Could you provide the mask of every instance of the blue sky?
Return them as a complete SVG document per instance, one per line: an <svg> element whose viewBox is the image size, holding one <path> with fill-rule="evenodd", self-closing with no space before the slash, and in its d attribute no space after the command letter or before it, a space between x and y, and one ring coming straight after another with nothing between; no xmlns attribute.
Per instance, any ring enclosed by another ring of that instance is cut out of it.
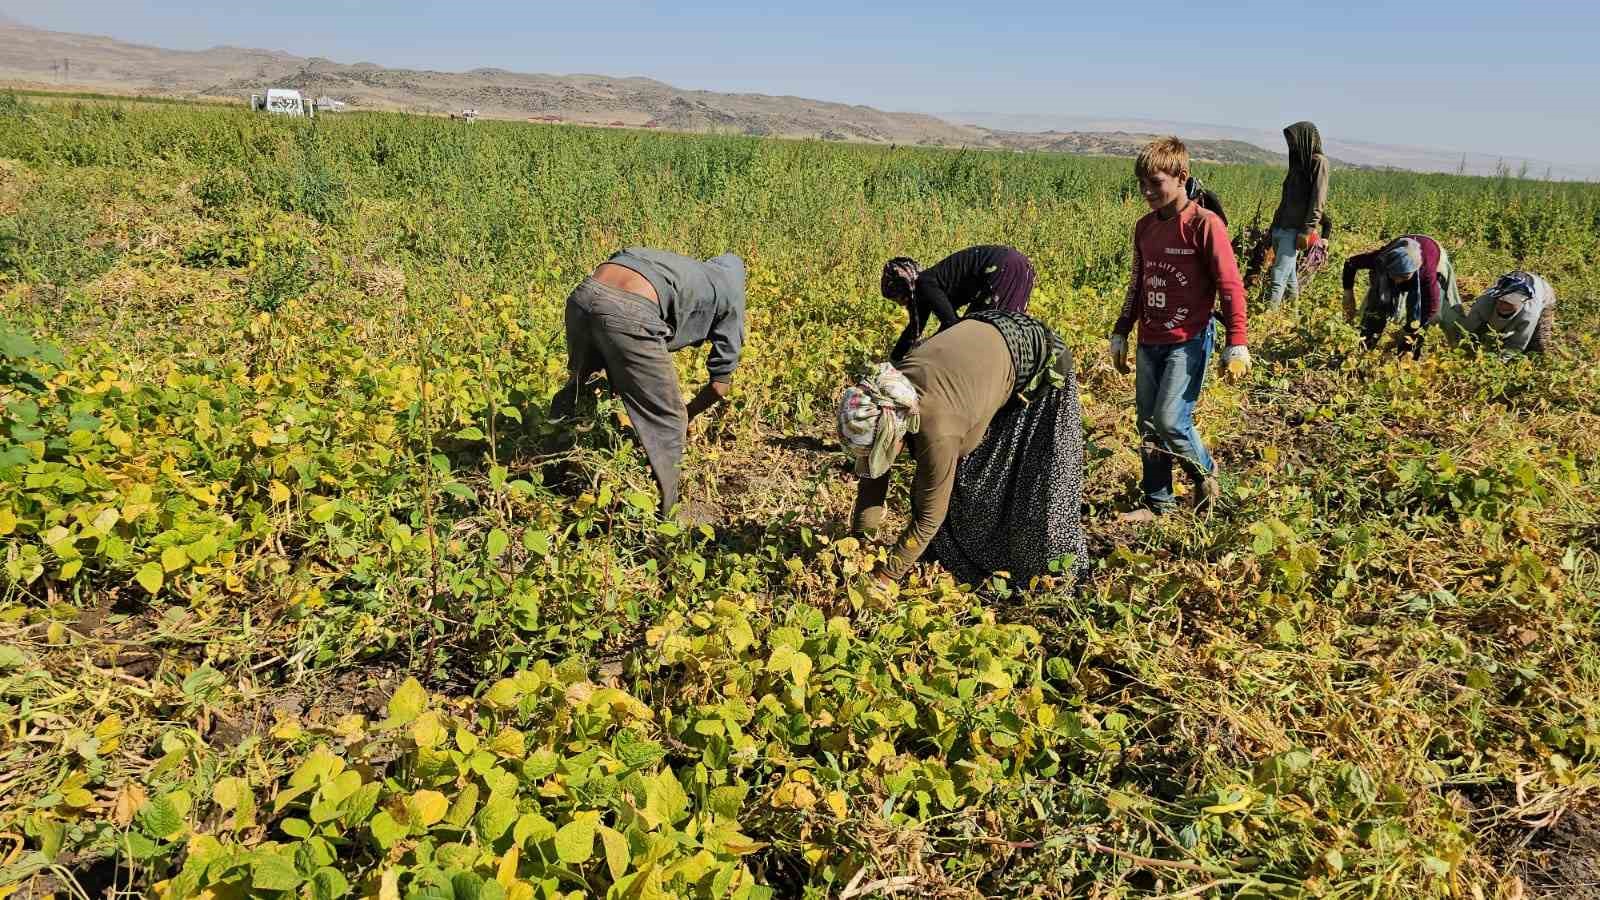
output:
<svg viewBox="0 0 1600 900"><path fill-rule="evenodd" d="M1600 162L1600 3L1593 0L1350 2L1256 2L1219 5L1142 0L1076 5L1062 2L848 3L821 0L770 10L746 3L528 2L293 0L237 5L166 0L0 0L0 11L36 26L188 49L230 44L396 66L456 70L490 65L519 71L649 76L681 87L788 94L922 112L981 111L1151 118L1273 129L1307 117L1338 138L1581 163Z"/></svg>

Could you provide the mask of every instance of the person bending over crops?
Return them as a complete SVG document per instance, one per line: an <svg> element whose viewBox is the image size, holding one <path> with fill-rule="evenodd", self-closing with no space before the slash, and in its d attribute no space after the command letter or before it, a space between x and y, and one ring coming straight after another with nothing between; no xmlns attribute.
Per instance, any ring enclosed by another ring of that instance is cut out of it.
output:
<svg viewBox="0 0 1600 900"><path fill-rule="evenodd" d="M1370 252L1355 255L1346 260L1342 275L1344 315L1353 323L1356 319L1354 287L1357 271L1369 271L1369 287L1360 312L1360 327L1368 350L1376 347L1386 327L1392 322L1402 327L1394 345L1398 352L1419 356L1422 348L1421 330L1438 320L1442 306L1459 307L1461 302L1453 267L1447 251L1434 239L1425 235L1404 235Z"/></svg>
<svg viewBox="0 0 1600 900"><path fill-rule="evenodd" d="M744 340L746 270L743 261L731 252L703 261L661 250L634 247L622 250L596 268L567 298L565 314L569 380L551 402L552 419L572 415L580 392L593 374L604 369L612 390L618 395L639 438L659 487L662 514L669 513L678 500L680 469L688 421L727 398ZM707 383L685 407L670 352L710 342Z"/></svg>
<svg viewBox="0 0 1600 900"><path fill-rule="evenodd" d="M914 258L898 257L885 262L881 279L881 295L909 309L910 320L891 351L891 361L901 361L921 339L930 312L939 319L941 329L949 327L959 319L958 310L966 306L972 312L993 308L1022 313L1026 311L1035 280L1035 272L1028 258L1018 250L1007 246L983 245L957 251L924 272Z"/></svg>
<svg viewBox="0 0 1600 900"><path fill-rule="evenodd" d="M1186 146L1174 136L1155 140L1143 148L1134 165L1142 193L1153 211L1138 221L1133 234L1133 266L1126 300L1110 339L1111 358L1117 371L1128 374L1128 336L1138 321L1136 404L1141 442L1143 509L1122 516L1125 521L1146 522L1175 506L1172 465L1176 460L1196 482L1195 507L1209 509L1217 497L1216 465L1195 428L1192 413L1200 395L1213 346L1213 320L1220 291L1228 346L1223 356L1232 377L1241 377L1249 371L1244 289L1225 224L1215 214L1198 206L1184 191L1190 168Z"/></svg>
<svg viewBox="0 0 1600 900"><path fill-rule="evenodd" d="M874 533L883 521L890 466L908 441L917 467L911 486L912 521L872 577L880 589L896 584L925 553L962 581L973 584L998 571L1023 581L1050 571L1052 561L1071 554L1070 574L1084 565L1085 539L1081 518L1084 443L1077 389L1069 351L1049 328L1025 314L990 309L973 314L915 347L899 367L884 362L843 394L837 418L841 442L861 480L850 527L858 534Z"/></svg>
<svg viewBox="0 0 1600 900"><path fill-rule="evenodd" d="M1283 182L1280 202L1273 220L1270 233L1275 255L1269 278L1268 303L1275 308L1280 305L1286 291L1298 298L1297 256L1300 251L1308 250L1318 243L1329 183L1329 165L1317 127L1309 121L1300 121L1284 128L1283 133L1288 147L1289 171Z"/></svg>
<svg viewBox="0 0 1600 900"><path fill-rule="evenodd" d="M1468 309L1447 305L1443 307L1440 318L1441 330L1453 347L1465 334L1479 338L1491 332L1498 337L1500 350L1508 356L1526 353L1542 353L1550 346L1554 324L1555 293L1548 281L1536 274L1518 271L1502 275L1491 288L1479 296Z"/></svg>

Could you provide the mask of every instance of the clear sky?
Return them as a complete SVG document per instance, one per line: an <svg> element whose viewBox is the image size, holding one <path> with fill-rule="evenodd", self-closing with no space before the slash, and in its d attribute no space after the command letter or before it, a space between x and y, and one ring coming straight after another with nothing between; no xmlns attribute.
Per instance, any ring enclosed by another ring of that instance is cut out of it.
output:
<svg viewBox="0 0 1600 900"><path fill-rule="evenodd" d="M649 76L680 87L796 95L900 110L1070 114L1178 120L1271 129L1307 117L1338 138L1581 163L1600 162L1600 3L1595 0L1421 0L1230 3L1104 0L1080 7L1069 2L805 2L770 10L751 3L533 2L302 0L234 4L157 0L0 0L0 11L37 27L93 33L184 50L228 44L394 66L454 70L493 66L519 71Z"/></svg>

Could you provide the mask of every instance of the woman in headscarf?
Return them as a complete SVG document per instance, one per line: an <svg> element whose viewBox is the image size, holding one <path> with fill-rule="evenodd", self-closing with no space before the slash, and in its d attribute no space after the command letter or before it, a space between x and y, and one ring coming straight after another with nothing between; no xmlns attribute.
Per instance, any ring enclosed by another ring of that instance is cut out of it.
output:
<svg viewBox="0 0 1600 900"><path fill-rule="evenodd" d="M931 313L939 319L941 329L951 327L959 318L958 311L965 306L971 312L987 309L999 309L1021 313L1026 311L1036 274L1027 256L1012 247L995 245L980 245L957 251L927 270L922 270L917 261L908 257L897 257L885 263L881 278L881 295L909 309L910 320L891 351L890 359L897 362L905 357L920 339Z"/></svg>
<svg viewBox="0 0 1600 900"><path fill-rule="evenodd" d="M914 348L899 367L884 363L843 394L838 417L841 442L861 479L851 530L863 534L875 531L882 521L891 465L907 442L917 465L911 488L912 521L874 576L880 588L897 583L924 554L937 560L963 583L977 583L995 572L1006 572L1020 583L1051 570L1052 561L1071 556L1065 575L1083 567L1086 544L1081 518L1084 443L1077 389L1068 349L1050 329L1025 314L990 309L969 316Z"/></svg>
<svg viewBox="0 0 1600 900"><path fill-rule="evenodd" d="M1354 290L1356 272L1369 271L1369 287L1360 312L1362 333L1369 350L1375 347L1388 324L1393 321L1403 329L1395 341L1396 351L1421 354L1421 330L1437 320L1443 305L1460 307L1459 289L1448 252L1434 239L1425 235L1404 235L1372 251L1352 256L1345 263L1342 274L1344 314L1353 323L1357 313Z"/></svg>
<svg viewBox="0 0 1600 900"><path fill-rule="evenodd" d="M1446 305L1441 315L1441 327L1447 339L1454 346L1464 334L1480 338L1491 332L1499 338L1499 349L1507 356L1526 353L1542 353L1550 347L1554 324L1555 292L1547 280L1533 273L1518 271L1504 274L1466 310Z"/></svg>

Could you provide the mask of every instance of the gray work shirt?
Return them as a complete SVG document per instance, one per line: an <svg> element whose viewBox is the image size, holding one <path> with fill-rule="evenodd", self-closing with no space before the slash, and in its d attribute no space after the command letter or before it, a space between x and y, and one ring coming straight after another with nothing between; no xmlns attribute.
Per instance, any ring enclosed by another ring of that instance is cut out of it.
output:
<svg viewBox="0 0 1600 900"><path fill-rule="evenodd" d="M712 381L728 382L739 361L744 337L746 269L739 256L729 253L703 261L666 251L631 246L616 253L608 261L636 272L649 281L657 293L662 317L671 330L667 350L672 351L711 342L706 369Z"/></svg>

